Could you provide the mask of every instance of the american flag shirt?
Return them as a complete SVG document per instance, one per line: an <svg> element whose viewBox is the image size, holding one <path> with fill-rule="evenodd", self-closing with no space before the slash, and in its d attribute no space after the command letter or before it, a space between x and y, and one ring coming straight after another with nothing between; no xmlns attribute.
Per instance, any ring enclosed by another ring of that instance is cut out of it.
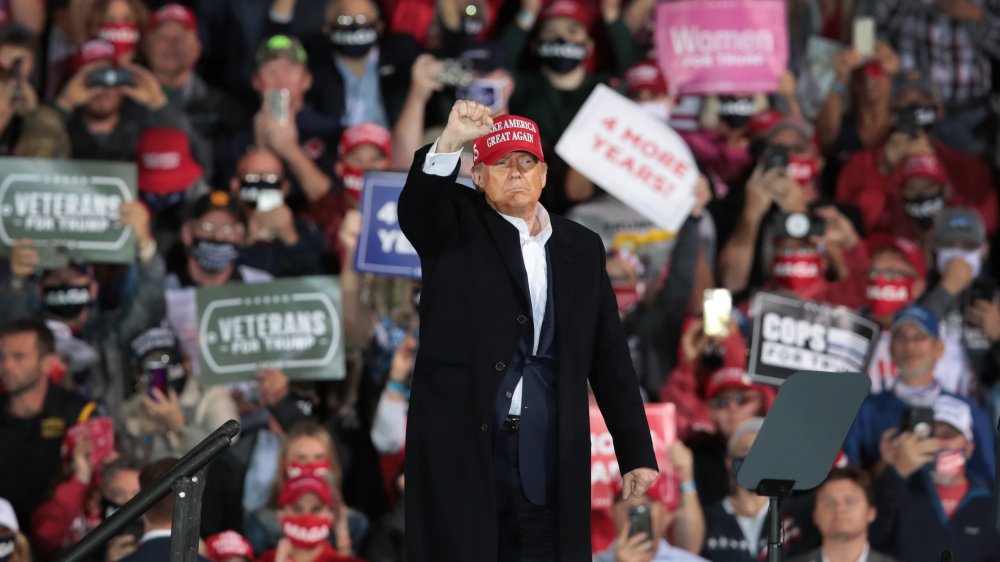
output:
<svg viewBox="0 0 1000 562"><path fill-rule="evenodd" d="M977 22L952 19L938 5L937 0L880 0L876 6L876 16L880 33L885 33L899 53L902 69L917 68L929 73L930 80L937 85L944 106L962 106L982 100L989 95L992 81L990 60L1000 60L1000 0L967 0L984 8L984 18Z"/></svg>

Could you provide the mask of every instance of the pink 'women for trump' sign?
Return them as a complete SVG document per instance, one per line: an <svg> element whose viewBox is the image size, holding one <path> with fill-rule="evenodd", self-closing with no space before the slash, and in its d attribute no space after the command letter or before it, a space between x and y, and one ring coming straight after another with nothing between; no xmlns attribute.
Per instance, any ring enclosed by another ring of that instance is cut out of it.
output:
<svg viewBox="0 0 1000 562"><path fill-rule="evenodd" d="M656 48L661 68L678 94L753 93L774 91L788 61L788 43L784 0L686 0L660 3L657 9Z"/></svg>

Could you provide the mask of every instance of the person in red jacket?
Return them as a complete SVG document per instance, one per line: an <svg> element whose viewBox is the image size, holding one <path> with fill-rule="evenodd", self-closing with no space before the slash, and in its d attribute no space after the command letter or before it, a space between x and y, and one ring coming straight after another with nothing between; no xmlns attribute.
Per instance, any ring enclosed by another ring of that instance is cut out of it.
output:
<svg viewBox="0 0 1000 562"><path fill-rule="evenodd" d="M934 137L933 126L942 113L934 85L928 77L916 69L897 74L892 95L895 125L886 142L879 147L857 152L847 160L837 181L836 197L839 202L856 206L862 213L867 232L892 232L895 214L890 212L899 194L898 186L892 181L897 167L907 155L932 154L938 158L952 186L950 205L976 208L983 217L990 237L997 231L997 194L992 186L992 178L988 167L978 157L951 148Z"/></svg>
<svg viewBox="0 0 1000 562"><path fill-rule="evenodd" d="M363 559L339 554L327 540L335 521L336 506L328 483L323 478L307 474L296 478L286 481L281 490L278 500L278 514L284 536L279 542L277 548L268 550L261 555L259 562L364 562Z"/></svg>

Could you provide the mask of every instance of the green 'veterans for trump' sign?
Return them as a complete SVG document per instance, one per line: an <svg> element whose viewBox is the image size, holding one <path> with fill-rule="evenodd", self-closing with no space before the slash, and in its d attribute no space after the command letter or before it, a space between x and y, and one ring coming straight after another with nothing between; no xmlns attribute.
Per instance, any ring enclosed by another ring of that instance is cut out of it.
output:
<svg viewBox="0 0 1000 562"><path fill-rule="evenodd" d="M29 239L39 254L42 267L50 268L61 267L71 258L105 263L132 263L136 257L133 231L118 222L121 203L136 200L136 167L133 163L19 158L0 158L0 254L8 255L18 240Z"/></svg>
<svg viewBox="0 0 1000 562"><path fill-rule="evenodd" d="M219 287L197 289L196 296L198 319L198 347L203 380L207 384L227 383L254 379L256 371L267 366L279 369L292 379L339 379L345 376L340 288L338 280L332 277L313 276L287 279L265 283L229 284Z"/></svg>

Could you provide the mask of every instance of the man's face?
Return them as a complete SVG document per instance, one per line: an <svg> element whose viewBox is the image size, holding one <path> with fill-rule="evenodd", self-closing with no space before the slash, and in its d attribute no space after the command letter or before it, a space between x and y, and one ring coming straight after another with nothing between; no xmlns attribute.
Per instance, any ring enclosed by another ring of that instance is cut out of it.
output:
<svg viewBox="0 0 1000 562"><path fill-rule="evenodd" d="M114 472L111 477L102 483L102 494L104 498L117 505L123 505L139 493L140 489L139 476L139 471L128 469L122 469Z"/></svg>
<svg viewBox="0 0 1000 562"><path fill-rule="evenodd" d="M782 146L787 148L790 155L809 156L815 156L815 147L811 140L805 137L798 131L790 127L788 127L775 134L769 141L769 145Z"/></svg>
<svg viewBox="0 0 1000 562"><path fill-rule="evenodd" d="M223 210L214 209L210 211L201 217L187 222L182 233L186 247L190 247L195 239L205 239L220 242L229 242L239 246L244 245L246 234L244 225L235 219L230 213Z"/></svg>
<svg viewBox="0 0 1000 562"><path fill-rule="evenodd" d="M970 458L974 449L974 445L956 428L950 424L939 421L935 423L932 436L940 441L940 451L959 450L964 452L966 459Z"/></svg>
<svg viewBox="0 0 1000 562"><path fill-rule="evenodd" d="M56 270L47 271L41 279L41 285L43 289L64 286L68 286L80 288L86 288L90 287L91 281L90 277L75 267L66 267Z"/></svg>
<svg viewBox="0 0 1000 562"><path fill-rule="evenodd" d="M367 171L372 170L385 170L389 168L390 162L383 152L373 145L369 144L365 144L357 147L349 152L342 158L341 163L346 167Z"/></svg>
<svg viewBox="0 0 1000 562"><path fill-rule="evenodd" d="M284 171L282 163L274 154L264 150L254 150L243 156L237 164L236 172L230 183L230 190L233 195L238 196L242 182L250 176L259 181L265 178L272 178L276 180L274 189L279 189L283 192L287 192L287 183L284 179Z"/></svg>
<svg viewBox="0 0 1000 562"><path fill-rule="evenodd" d="M35 388L45 374L47 365L45 358L41 356L37 343L37 336L31 332L25 332L6 335L0 339L0 380L7 392L11 395L16 395Z"/></svg>
<svg viewBox="0 0 1000 562"><path fill-rule="evenodd" d="M919 379L932 373L937 361L943 353L945 347L941 341L927 334L919 327L913 323L907 322L895 328L891 335L890 351L892 360L896 366L900 378L905 381Z"/></svg>
<svg viewBox="0 0 1000 562"><path fill-rule="evenodd" d="M556 17L543 22L538 38L542 42L547 42L561 39L568 42L585 43L590 44L590 37L587 28L578 22L572 19L563 17Z"/></svg>
<svg viewBox="0 0 1000 562"><path fill-rule="evenodd" d="M868 525L874 521L877 510L868 503L864 490L854 481L847 479L837 479L822 485L816 494L813 518L825 541L843 541L867 535Z"/></svg>
<svg viewBox="0 0 1000 562"><path fill-rule="evenodd" d="M516 151L503 156L492 165L477 166L473 171L473 179L476 186L485 193L486 198L491 207L504 214L521 217L533 211L538 201L546 182L547 165L528 152Z"/></svg>
<svg viewBox="0 0 1000 562"><path fill-rule="evenodd" d="M762 398L759 392L738 388L728 388L719 392L716 396L709 400L709 412L712 420L722 435L727 438L732 435L741 424L759 413L762 403Z"/></svg>
<svg viewBox="0 0 1000 562"><path fill-rule="evenodd" d="M377 26L381 26L380 16L374 3L368 0L339 0L328 5L326 16L326 23L327 33L331 29L337 26L339 21L346 21L346 18L350 18L352 22L366 22L366 24L374 24Z"/></svg>
<svg viewBox="0 0 1000 562"><path fill-rule="evenodd" d="M930 197L943 194L943 186L940 185L928 178L918 176L907 180L902 186L901 195L904 199L910 199Z"/></svg>
<svg viewBox="0 0 1000 562"><path fill-rule="evenodd" d="M146 54L153 72L159 74L176 74L193 70L201 54L201 45L195 31L178 22L171 21L161 25L154 31L145 37Z"/></svg>
<svg viewBox="0 0 1000 562"><path fill-rule="evenodd" d="M263 96L266 91L287 89L289 93L290 107L296 111L302 107L306 94L312 86L312 75L303 65L284 57L280 57L267 61L258 67L253 78L254 89Z"/></svg>

